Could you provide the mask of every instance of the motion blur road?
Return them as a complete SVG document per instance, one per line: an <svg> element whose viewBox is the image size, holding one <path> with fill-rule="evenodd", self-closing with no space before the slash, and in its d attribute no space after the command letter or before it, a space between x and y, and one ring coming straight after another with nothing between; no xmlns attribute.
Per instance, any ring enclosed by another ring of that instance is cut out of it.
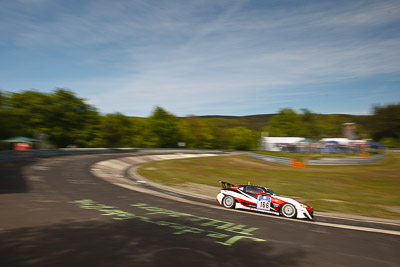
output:
<svg viewBox="0 0 400 267"><path fill-rule="evenodd" d="M109 154L105 155L87 155L51 158L0 164L0 266L233 266L400 266L400 228L398 224L383 224L322 218L314 222L284 219L276 216L222 209L214 201L202 200L171 194L158 190L151 193L151 187L136 183L137 190L130 190L102 180L91 173L91 165L100 161L134 154Z"/></svg>

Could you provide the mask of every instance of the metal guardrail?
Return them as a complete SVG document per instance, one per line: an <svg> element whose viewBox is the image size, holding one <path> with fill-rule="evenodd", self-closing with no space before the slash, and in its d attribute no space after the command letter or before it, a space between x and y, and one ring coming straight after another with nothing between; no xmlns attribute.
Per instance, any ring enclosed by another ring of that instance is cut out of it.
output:
<svg viewBox="0 0 400 267"><path fill-rule="evenodd" d="M253 153L248 153L248 155L252 158L261 160L274 163L286 165L290 165L290 159L288 158L282 157L278 157L266 155L264 155Z"/></svg>
<svg viewBox="0 0 400 267"><path fill-rule="evenodd" d="M315 160L308 160L307 164L312 165L358 165L375 163L383 159L384 155L374 155L376 156L366 157L358 157L338 158L323 158Z"/></svg>
<svg viewBox="0 0 400 267"><path fill-rule="evenodd" d="M369 157L335 158L323 158L315 160L309 160L305 163L308 165L359 165L366 164L375 163L383 159L384 155L377 155ZM283 157L276 157L267 155L263 155L254 153L247 153L252 158L274 163L285 165L291 165L291 159Z"/></svg>
<svg viewBox="0 0 400 267"><path fill-rule="evenodd" d="M6 151L0 151L0 162L10 162L29 159L36 158L45 158L57 156L77 155L92 154L118 153L136 152L139 150L136 148L131 148L127 149L123 148L67 148L62 148L60 149L40 149L36 150L16 151L12 150Z"/></svg>
<svg viewBox="0 0 400 267"><path fill-rule="evenodd" d="M195 150L187 149L155 148L62 148L58 149L43 149L20 151L11 150L5 151L0 151L0 162L10 162L29 159L38 158L45 158L59 156L77 155L94 154L123 153L138 153L142 152L146 154L160 154L183 153L208 153L221 154L232 151L213 150L201 149Z"/></svg>
<svg viewBox="0 0 400 267"><path fill-rule="evenodd" d="M61 148L59 149L44 149L21 151L0 151L0 162L10 162L35 158L45 158L49 157L73 155L96 154L119 153L124 153L144 151L151 154L153 149L156 154L164 153L166 154L175 153L224 153L230 151L212 150L199 150L177 149L158 149L118 148ZM310 160L305 164L312 165L357 165L374 163L380 161L385 155L376 155L371 157L361 158L323 158L316 160ZM291 159L289 158L272 156L253 153L249 152L248 154L251 158L284 165L291 165Z"/></svg>

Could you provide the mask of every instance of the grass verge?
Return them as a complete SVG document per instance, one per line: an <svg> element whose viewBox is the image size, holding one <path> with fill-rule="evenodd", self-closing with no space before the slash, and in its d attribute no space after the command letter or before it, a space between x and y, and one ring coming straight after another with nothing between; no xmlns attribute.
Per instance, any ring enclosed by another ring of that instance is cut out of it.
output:
<svg viewBox="0 0 400 267"><path fill-rule="evenodd" d="M393 154L387 154L387 156L382 162L374 164L355 166L308 166L304 168L298 168L270 163L252 159L244 155L210 157L152 162L141 166L138 170L140 174L153 181L172 186L177 186L187 183L197 183L219 187L218 180L225 180L235 184L243 184L249 181L254 184L264 185L281 195L289 196L311 205L317 211L337 212L392 219L400 219L400 213L396 212L400 206L400 154Z"/></svg>

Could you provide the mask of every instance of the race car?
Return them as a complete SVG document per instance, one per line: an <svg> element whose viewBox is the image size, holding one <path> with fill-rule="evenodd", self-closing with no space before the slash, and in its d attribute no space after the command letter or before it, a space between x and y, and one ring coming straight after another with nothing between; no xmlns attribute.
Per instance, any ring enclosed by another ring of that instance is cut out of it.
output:
<svg viewBox="0 0 400 267"><path fill-rule="evenodd" d="M289 218L308 219L313 221L313 209L309 206L293 199L279 196L269 189L265 187L251 184L236 186L227 182L219 181L222 185L221 191L217 196L217 203L225 208L236 209L243 209L279 215Z"/></svg>

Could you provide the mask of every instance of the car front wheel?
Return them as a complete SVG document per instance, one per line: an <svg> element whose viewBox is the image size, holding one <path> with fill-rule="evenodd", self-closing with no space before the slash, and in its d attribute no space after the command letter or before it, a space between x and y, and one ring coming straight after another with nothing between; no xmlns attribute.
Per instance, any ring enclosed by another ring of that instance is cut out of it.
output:
<svg viewBox="0 0 400 267"><path fill-rule="evenodd" d="M225 196L222 201L222 205L226 208L230 208L231 209L235 207L235 199L231 196Z"/></svg>
<svg viewBox="0 0 400 267"><path fill-rule="evenodd" d="M289 218L294 218L296 215L296 209L292 204L286 203L285 203L281 208L280 212L282 216Z"/></svg>

